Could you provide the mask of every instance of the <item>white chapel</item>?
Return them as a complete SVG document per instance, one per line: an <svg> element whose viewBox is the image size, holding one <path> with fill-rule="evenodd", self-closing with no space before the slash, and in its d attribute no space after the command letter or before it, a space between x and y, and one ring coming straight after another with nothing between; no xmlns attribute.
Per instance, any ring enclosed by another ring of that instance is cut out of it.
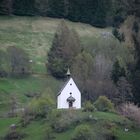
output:
<svg viewBox="0 0 140 140"><path fill-rule="evenodd" d="M71 76L69 69L67 73L68 79L66 83L65 83L63 88L60 91L57 96L57 109L80 109L81 107L81 93L78 88L73 79Z"/></svg>

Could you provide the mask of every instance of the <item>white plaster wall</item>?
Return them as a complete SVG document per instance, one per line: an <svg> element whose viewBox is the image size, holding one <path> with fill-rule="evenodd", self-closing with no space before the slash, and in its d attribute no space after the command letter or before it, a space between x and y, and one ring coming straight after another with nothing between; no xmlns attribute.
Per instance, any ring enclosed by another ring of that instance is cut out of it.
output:
<svg viewBox="0 0 140 140"><path fill-rule="evenodd" d="M75 83L71 77L69 81L67 84L64 88L60 95L57 97L57 108L60 109L68 109L69 107L69 105L67 101L67 98L70 97L70 93L72 93L72 97L74 97L76 99L74 103L73 102L73 107L77 109L80 109L81 107L81 94Z"/></svg>

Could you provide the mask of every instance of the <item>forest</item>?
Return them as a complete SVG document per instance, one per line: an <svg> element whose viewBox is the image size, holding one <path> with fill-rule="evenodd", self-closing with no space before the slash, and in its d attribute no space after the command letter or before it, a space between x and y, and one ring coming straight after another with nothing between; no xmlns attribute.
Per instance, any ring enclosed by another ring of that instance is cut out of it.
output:
<svg viewBox="0 0 140 140"><path fill-rule="evenodd" d="M1 0L0 3L0 14L5 15L13 15L11 14L19 15L24 16L22 15L33 16L38 15L43 16L47 16L57 18L66 18L71 20L72 21L77 21L86 23L90 23L92 25L100 27L113 26L117 26L121 23L126 19L127 15L134 14L138 16L140 15L139 8L140 5L139 0L132 0L134 1L128 0L85 0L58 0L21 0L23 1L17 0Z"/></svg>

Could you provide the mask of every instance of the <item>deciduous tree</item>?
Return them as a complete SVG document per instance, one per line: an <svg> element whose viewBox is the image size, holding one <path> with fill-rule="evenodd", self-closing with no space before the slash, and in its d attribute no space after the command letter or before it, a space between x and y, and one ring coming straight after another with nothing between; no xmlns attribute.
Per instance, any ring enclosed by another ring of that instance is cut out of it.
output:
<svg viewBox="0 0 140 140"><path fill-rule="evenodd" d="M16 46L11 46L9 47L8 47L7 51L10 64L10 71L13 77L14 76L24 76L30 73L30 66L29 57L28 55L23 49L15 47Z"/></svg>

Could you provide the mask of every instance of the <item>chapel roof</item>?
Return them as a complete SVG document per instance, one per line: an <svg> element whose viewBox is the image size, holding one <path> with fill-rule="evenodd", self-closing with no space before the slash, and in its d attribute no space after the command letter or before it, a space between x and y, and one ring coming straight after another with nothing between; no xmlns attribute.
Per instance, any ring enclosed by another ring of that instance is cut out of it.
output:
<svg viewBox="0 0 140 140"><path fill-rule="evenodd" d="M71 78L69 78L64 84L63 86L58 93L57 96L59 96L68 83L69 82Z"/></svg>

